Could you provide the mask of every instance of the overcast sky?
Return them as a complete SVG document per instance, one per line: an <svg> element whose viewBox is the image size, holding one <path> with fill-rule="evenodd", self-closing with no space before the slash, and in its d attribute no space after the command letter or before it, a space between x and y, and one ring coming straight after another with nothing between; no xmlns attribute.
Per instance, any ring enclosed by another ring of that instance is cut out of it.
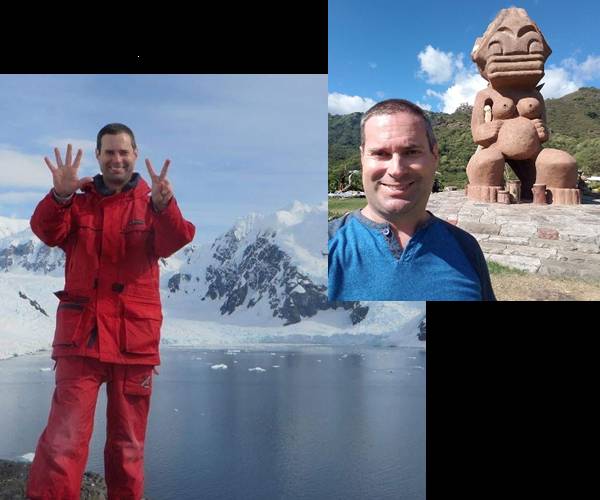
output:
<svg viewBox="0 0 600 500"><path fill-rule="evenodd" d="M148 180L144 159L148 157L158 169L166 158L172 159L169 175L184 215L197 226L197 242L208 242L250 212L268 213L287 206L295 200L311 204L319 204L326 200L327 140L327 75L313 75L0 75L0 216L29 218L36 204L52 186L51 176L43 160L44 155L52 156L53 147L58 146L64 151L68 142L85 150L80 176L95 175L99 170L94 154L96 134L101 127L110 122L122 122L132 128L136 136L139 153L136 169Z"/></svg>
<svg viewBox="0 0 600 500"><path fill-rule="evenodd" d="M488 83L480 76L470 56L476 38L482 36L499 11L512 5L503 0L466 0L458 2L443 0L377 0L367 3L357 0L329 0L329 112L336 114L364 111L378 101L389 98L406 98L432 111L452 112L463 102L473 103L475 94ZM547 61L542 92L545 98L561 97L583 86L600 87L600 37L597 32L600 15L600 2L588 0L522 0L515 6L524 8L540 28L553 52Z"/></svg>

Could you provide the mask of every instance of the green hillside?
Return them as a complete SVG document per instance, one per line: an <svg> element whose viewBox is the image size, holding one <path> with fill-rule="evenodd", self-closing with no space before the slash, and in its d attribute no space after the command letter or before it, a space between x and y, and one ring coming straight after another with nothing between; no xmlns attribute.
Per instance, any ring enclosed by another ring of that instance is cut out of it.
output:
<svg viewBox="0 0 600 500"><path fill-rule="evenodd" d="M577 159L579 169L587 175L600 175L600 89L584 87L577 91L557 99L546 99L547 123L551 132L551 140L543 146L566 150ZM428 112L440 146L440 163L439 170L443 186L454 185L463 188L467 181L465 169L469 159L476 149L471 137L470 124L471 106L464 105L452 114ZM360 141L360 120L363 113L353 113L348 115L329 115L329 190L333 191L347 185L350 171L360 169L359 145ZM355 175L352 179L352 188L361 189L359 176Z"/></svg>

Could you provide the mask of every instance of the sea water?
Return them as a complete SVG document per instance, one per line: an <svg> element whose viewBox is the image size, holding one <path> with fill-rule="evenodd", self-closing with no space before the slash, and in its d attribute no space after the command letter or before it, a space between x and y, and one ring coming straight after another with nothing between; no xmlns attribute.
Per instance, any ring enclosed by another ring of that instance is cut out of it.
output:
<svg viewBox="0 0 600 500"><path fill-rule="evenodd" d="M425 420L426 356L424 348L398 348L259 345L212 349L194 348L163 348L159 375L155 376L145 450L145 492L151 500L190 499L386 499L425 500ZM37 440L46 423L54 382L53 364L47 352L0 361L0 458L13 459L34 451ZM103 473L106 398L103 388L99 396L87 470Z"/></svg>

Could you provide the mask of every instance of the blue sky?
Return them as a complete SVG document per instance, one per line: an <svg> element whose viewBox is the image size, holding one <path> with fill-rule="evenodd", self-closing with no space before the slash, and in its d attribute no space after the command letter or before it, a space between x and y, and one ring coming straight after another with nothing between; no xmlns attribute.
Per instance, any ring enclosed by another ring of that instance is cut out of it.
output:
<svg viewBox="0 0 600 500"><path fill-rule="evenodd" d="M546 65L545 87L541 90L545 98L559 97L584 86L600 87L600 37L598 27L600 16L600 3L589 0L527 0L516 4L497 1L456 1L373 0L368 3L356 0L329 0L329 112L336 114L364 111L377 101L393 97L408 99L434 111L452 112L462 102L471 102L475 94L485 84L469 56L476 38L481 36L500 10L512 6L524 8L540 28L552 50Z"/></svg>
<svg viewBox="0 0 600 500"><path fill-rule="evenodd" d="M327 93L327 75L0 75L0 202L0 216L29 218L36 204L52 186L51 175L42 158L47 155L53 158L53 147L58 146L64 152L69 141L84 150L81 177L100 172L94 154L96 133L109 122L123 122L135 132L139 155L136 168L148 181L144 158L149 158L160 169L165 158L171 158L169 177L184 215L197 226L197 242L210 243L214 237L226 230L239 218L251 212L267 213L288 206L295 200L313 205L326 201L327 139L326 99Z"/></svg>

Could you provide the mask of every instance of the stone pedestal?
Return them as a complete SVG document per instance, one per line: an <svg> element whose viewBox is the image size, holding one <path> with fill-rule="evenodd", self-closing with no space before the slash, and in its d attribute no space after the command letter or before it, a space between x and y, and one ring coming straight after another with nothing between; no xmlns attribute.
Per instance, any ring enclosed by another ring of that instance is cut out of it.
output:
<svg viewBox="0 0 600 500"><path fill-rule="evenodd" d="M501 186L481 186L469 184L466 191L468 199L475 201L479 201L493 203L497 202L498 192L504 188Z"/></svg>
<svg viewBox="0 0 600 500"><path fill-rule="evenodd" d="M569 188L547 188L548 192L548 202L553 204L566 205L574 205L581 204L581 192L578 188L573 189Z"/></svg>
<svg viewBox="0 0 600 500"><path fill-rule="evenodd" d="M504 190L502 190L497 192L497 202L503 204L510 204L511 202L511 197L509 192Z"/></svg>
<svg viewBox="0 0 600 500"><path fill-rule="evenodd" d="M546 184L534 184L532 189L533 197L533 204L547 204L546 189Z"/></svg>
<svg viewBox="0 0 600 500"><path fill-rule="evenodd" d="M467 199L461 191L431 194L427 207L435 216L446 220L471 233L478 241L487 260L535 273L568 276L583 279L600 280L600 198L582 196L580 205L542 205L531 203L509 204L475 202Z"/></svg>
<svg viewBox="0 0 600 500"><path fill-rule="evenodd" d="M506 189L510 194L512 203L520 203L521 197L521 180L508 180Z"/></svg>

